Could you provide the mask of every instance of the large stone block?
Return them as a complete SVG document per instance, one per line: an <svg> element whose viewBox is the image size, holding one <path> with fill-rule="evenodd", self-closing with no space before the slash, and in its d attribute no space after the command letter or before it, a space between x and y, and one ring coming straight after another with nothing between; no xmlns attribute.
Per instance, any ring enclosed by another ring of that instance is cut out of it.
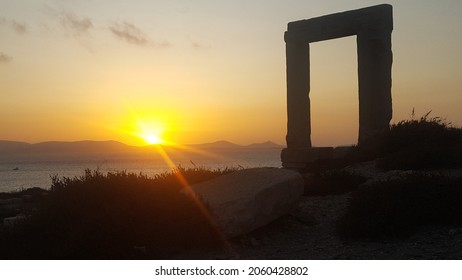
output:
<svg viewBox="0 0 462 280"><path fill-rule="evenodd" d="M291 210L297 200L302 196L304 189L304 184L303 177L298 173L294 171L275 168L254 168L235 172L213 179L209 181L191 186L192 190L196 196L200 197L211 211L216 223L227 237L233 237L250 232L272 221Z"/></svg>

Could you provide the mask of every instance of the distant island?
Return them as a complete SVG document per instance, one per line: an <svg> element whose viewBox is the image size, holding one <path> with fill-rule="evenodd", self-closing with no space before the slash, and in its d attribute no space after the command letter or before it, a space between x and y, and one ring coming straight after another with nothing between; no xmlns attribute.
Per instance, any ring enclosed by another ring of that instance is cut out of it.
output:
<svg viewBox="0 0 462 280"><path fill-rule="evenodd" d="M260 143L255 143L248 145L240 145L227 141L216 141L216 142L200 144L189 145L189 146L202 149L256 149L274 149L272 148L281 149L285 147L285 146L277 144L271 141L268 141Z"/></svg>
<svg viewBox="0 0 462 280"><path fill-rule="evenodd" d="M155 145L139 146L133 146L115 141L80 141L70 142L52 141L33 144L24 142L0 140L0 161L18 157L32 157L78 155L91 155L114 154L128 154L132 153L139 154L155 151L157 149ZM211 150L226 149L230 150L253 149L282 149L284 146L268 141L261 143L255 143L248 145L241 145L223 140L209 143L182 145L177 146L173 145L169 145L161 146L167 151L177 151L182 149L181 146L195 150Z"/></svg>

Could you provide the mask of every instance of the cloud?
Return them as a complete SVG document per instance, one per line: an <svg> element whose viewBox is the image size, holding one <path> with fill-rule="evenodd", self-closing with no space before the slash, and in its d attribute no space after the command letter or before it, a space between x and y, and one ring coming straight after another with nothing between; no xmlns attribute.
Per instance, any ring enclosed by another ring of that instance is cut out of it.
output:
<svg viewBox="0 0 462 280"><path fill-rule="evenodd" d="M60 22L62 26L72 33L74 35L80 35L84 34L88 32L93 28L93 24L91 19L87 17L79 17L72 13L65 12L61 12L58 16Z"/></svg>
<svg viewBox="0 0 462 280"><path fill-rule="evenodd" d="M5 54L1 52L0 53L0 63L7 63L11 61L12 61L12 57Z"/></svg>
<svg viewBox="0 0 462 280"><path fill-rule="evenodd" d="M146 45L150 42L148 38L139 28L132 24L127 22L123 22L121 23L116 23L109 27L109 28L115 37L128 43L138 45Z"/></svg>
<svg viewBox="0 0 462 280"><path fill-rule="evenodd" d="M109 28L113 35L118 39L130 44L141 46L149 46L161 48L172 46L168 41L161 42L157 42L150 40L148 36L139 28L133 24L125 21L124 22L120 22L112 24Z"/></svg>
<svg viewBox="0 0 462 280"><path fill-rule="evenodd" d="M171 43L167 41L162 41L164 42L158 43L153 44L157 47L163 48L166 47L171 47Z"/></svg>
<svg viewBox="0 0 462 280"><path fill-rule="evenodd" d="M15 31L19 34L23 34L28 32L27 27L25 23L20 23L14 20L13 19L10 23L10 24L14 31Z"/></svg>
<svg viewBox="0 0 462 280"><path fill-rule="evenodd" d="M201 49L202 47L202 45L196 42L191 42L192 47L195 49Z"/></svg>
<svg viewBox="0 0 462 280"><path fill-rule="evenodd" d="M14 20L9 20L4 18L0 18L0 25L4 25L10 27L16 32L19 34L23 34L28 32L27 27L25 23L18 22Z"/></svg>
<svg viewBox="0 0 462 280"><path fill-rule="evenodd" d="M192 40L191 45L194 50L208 50L212 47L209 45L208 45L196 42L197 41L193 41Z"/></svg>

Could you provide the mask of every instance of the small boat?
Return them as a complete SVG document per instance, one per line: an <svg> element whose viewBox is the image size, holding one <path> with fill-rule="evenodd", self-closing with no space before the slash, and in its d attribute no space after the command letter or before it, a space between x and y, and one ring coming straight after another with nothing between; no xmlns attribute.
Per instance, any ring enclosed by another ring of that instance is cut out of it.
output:
<svg viewBox="0 0 462 280"><path fill-rule="evenodd" d="M16 171L19 170L19 167L16 167L12 170Z"/></svg>

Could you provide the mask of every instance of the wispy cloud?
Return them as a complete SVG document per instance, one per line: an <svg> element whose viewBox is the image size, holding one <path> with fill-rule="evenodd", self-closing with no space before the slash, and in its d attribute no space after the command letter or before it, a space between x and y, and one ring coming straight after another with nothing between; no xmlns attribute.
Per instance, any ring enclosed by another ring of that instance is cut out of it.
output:
<svg viewBox="0 0 462 280"><path fill-rule="evenodd" d="M167 41L165 41L158 43L154 43L154 46L161 48L171 47L171 43Z"/></svg>
<svg viewBox="0 0 462 280"><path fill-rule="evenodd" d="M109 28L113 35L118 39L126 42L132 44L142 46L165 47L169 47L170 43L165 41L160 43L153 41L139 28L133 24L125 21L123 22L118 22L113 24L109 26Z"/></svg>
<svg viewBox="0 0 462 280"><path fill-rule="evenodd" d="M201 44L197 42L191 42L191 47L192 45L193 49L198 50L208 50L212 47L209 45L207 45Z"/></svg>
<svg viewBox="0 0 462 280"><path fill-rule="evenodd" d="M0 18L0 25L4 25L9 27L19 34L22 34L27 33L28 30L26 24L22 22L18 22L15 20L11 20L3 18Z"/></svg>
<svg viewBox="0 0 462 280"><path fill-rule="evenodd" d="M195 49L201 49L202 47L202 45L196 42L191 42L191 46Z"/></svg>
<svg viewBox="0 0 462 280"><path fill-rule="evenodd" d="M74 35L82 35L89 32L93 27L93 24L91 19L87 17L80 17L72 13L67 12L63 12L58 15L58 17L60 22L62 26Z"/></svg>
<svg viewBox="0 0 462 280"><path fill-rule="evenodd" d="M146 45L150 42L148 38L139 28L132 24L127 22L123 22L121 23L116 23L110 26L109 28L115 37L128 43L138 45Z"/></svg>
<svg viewBox="0 0 462 280"><path fill-rule="evenodd" d="M57 8L44 4L41 9L42 13L48 17L49 20L40 26L45 29L47 33L62 37L63 35L66 39L70 39L80 44L84 48L91 53L95 52L93 45L93 37L91 32L96 28L93 22L93 19L87 16L83 16L61 8Z"/></svg>
<svg viewBox="0 0 462 280"><path fill-rule="evenodd" d="M21 22L18 22L14 20L13 19L10 23L10 24L14 31L15 31L19 34L22 34L27 33L28 30L26 24Z"/></svg>
<svg viewBox="0 0 462 280"><path fill-rule="evenodd" d="M5 54L1 52L0 53L0 63L7 63L11 61L12 61L12 57Z"/></svg>
<svg viewBox="0 0 462 280"><path fill-rule="evenodd" d="M194 41L193 42L192 40L191 45L194 50L208 50L212 47L209 45L205 44Z"/></svg>

